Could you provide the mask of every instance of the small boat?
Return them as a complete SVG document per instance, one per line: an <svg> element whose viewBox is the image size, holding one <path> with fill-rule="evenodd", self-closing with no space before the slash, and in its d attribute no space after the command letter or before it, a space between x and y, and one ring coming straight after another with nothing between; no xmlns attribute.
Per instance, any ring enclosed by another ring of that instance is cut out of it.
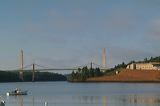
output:
<svg viewBox="0 0 160 106"><path fill-rule="evenodd" d="M21 91L20 89L16 89L16 90L9 92L6 93L7 96L11 96L10 95L12 96L21 95L27 95L27 91Z"/></svg>

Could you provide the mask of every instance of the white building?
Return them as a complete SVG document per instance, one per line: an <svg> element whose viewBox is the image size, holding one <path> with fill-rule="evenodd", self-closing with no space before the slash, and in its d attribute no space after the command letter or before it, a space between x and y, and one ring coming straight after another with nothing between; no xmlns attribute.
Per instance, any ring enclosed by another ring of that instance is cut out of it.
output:
<svg viewBox="0 0 160 106"><path fill-rule="evenodd" d="M134 70L132 69L143 70L160 70L160 63L131 63L133 64L129 64L127 67L127 69L131 69Z"/></svg>

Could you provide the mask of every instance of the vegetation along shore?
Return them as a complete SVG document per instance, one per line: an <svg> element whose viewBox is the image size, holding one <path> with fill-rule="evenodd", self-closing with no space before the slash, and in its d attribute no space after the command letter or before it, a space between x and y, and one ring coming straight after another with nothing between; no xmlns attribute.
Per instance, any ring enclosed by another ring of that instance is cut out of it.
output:
<svg viewBox="0 0 160 106"><path fill-rule="evenodd" d="M160 63L160 56L158 57L152 57L148 59L148 58L143 59L145 60L139 61L132 61L126 64L123 61L122 63L117 65L113 68L107 69L109 70L102 71L101 72L99 68L91 68L83 67L82 69L78 69L78 71L74 72L73 70L72 74L68 77L68 81L73 82L151 82L160 83L160 70L139 70L135 69L131 70L132 69L126 69L127 65L135 63L151 63L153 62Z"/></svg>
<svg viewBox="0 0 160 106"><path fill-rule="evenodd" d="M35 76L34 81L66 81L66 76L60 74L47 72L35 72ZM19 77L19 71L12 71L14 72L8 71L0 71L0 82L20 82L22 81ZM32 81L32 72L24 72L24 79L23 81L28 82Z"/></svg>

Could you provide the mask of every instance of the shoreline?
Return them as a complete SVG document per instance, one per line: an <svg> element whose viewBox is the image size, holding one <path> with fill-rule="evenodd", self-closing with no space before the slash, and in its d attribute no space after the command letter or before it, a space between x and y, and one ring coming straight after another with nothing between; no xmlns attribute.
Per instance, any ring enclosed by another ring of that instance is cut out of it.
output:
<svg viewBox="0 0 160 106"><path fill-rule="evenodd" d="M74 83L160 83L160 81L69 81L67 82Z"/></svg>
<svg viewBox="0 0 160 106"><path fill-rule="evenodd" d="M83 81L76 81L78 80L70 81L71 82L77 82L77 83L79 82L90 83L94 82L99 83L103 82L104 83L160 83L160 71L150 70L133 70L123 69L117 74L112 75L106 76L108 75L97 77L92 77L87 79Z"/></svg>

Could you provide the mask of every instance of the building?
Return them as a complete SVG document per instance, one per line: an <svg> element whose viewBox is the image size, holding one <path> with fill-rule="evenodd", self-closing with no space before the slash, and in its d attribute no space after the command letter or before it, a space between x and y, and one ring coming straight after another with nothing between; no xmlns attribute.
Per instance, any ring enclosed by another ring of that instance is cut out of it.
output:
<svg viewBox="0 0 160 106"><path fill-rule="evenodd" d="M131 63L133 64L129 64L127 67L127 69L131 69L131 70L135 69L140 70L160 70L160 63Z"/></svg>

